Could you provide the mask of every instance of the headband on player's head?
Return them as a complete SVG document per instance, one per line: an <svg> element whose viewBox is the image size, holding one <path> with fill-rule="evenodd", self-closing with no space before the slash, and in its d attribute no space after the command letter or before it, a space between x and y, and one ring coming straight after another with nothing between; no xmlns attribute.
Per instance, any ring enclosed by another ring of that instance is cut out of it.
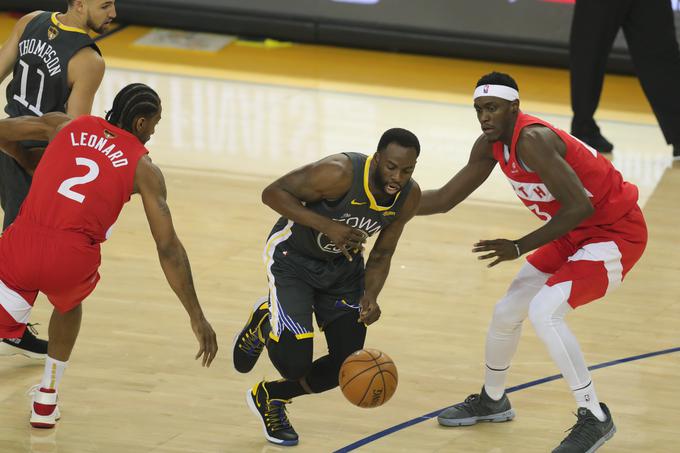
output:
<svg viewBox="0 0 680 453"><path fill-rule="evenodd" d="M503 85L494 85L487 84L476 87L474 92L473 101L480 97L487 96L491 96L501 98L510 101L519 100L519 94L517 90L511 87Z"/></svg>

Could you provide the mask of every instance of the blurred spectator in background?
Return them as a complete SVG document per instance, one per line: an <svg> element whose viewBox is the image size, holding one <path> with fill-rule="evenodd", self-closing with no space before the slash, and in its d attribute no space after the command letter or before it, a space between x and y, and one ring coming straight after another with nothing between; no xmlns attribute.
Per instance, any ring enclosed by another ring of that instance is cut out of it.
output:
<svg viewBox="0 0 680 453"><path fill-rule="evenodd" d="M667 143L673 144L673 157L680 160L680 54L674 24L674 16L670 0L576 0L570 39L571 98L573 114L571 133L602 153L610 153L614 146L603 137L593 117L598 105L602 88L607 58L619 29L622 28L635 69L645 94L652 107Z"/></svg>

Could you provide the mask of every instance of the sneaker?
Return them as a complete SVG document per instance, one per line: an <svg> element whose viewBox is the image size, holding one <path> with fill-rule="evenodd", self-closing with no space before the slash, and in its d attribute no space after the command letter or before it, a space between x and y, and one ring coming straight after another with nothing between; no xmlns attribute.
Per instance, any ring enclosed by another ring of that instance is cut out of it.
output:
<svg viewBox="0 0 680 453"><path fill-rule="evenodd" d="M602 136L599 131L591 134L577 134L572 132L572 135L584 142L599 152L605 154L611 153L614 147L612 143Z"/></svg>
<svg viewBox="0 0 680 453"><path fill-rule="evenodd" d="M2 339L0 342L0 356L24 355L26 357L34 359L40 359L44 360L47 356L48 342L35 337L38 333L34 326L35 324L27 324L27 328L24 332L22 338Z"/></svg>
<svg viewBox="0 0 680 453"><path fill-rule="evenodd" d="M266 297L258 299L250 314L248 321L244 327L235 337L233 343L233 362L235 369L241 373L248 373L255 365L266 344L266 337L263 331L267 326L267 322L269 318L268 299Z"/></svg>
<svg viewBox="0 0 680 453"><path fill-rule="evenodd" d="M576 424L569 429L570 433L552 453L590 453L594 452L608 440L612 438L616 431L609 409L604 403L600 403L600 406L607 417L605 421L601 422L586 408L580 407L576 415L577 419Z"/></svg>
<svg viewBox="0 0 680 453"><path fill-rule="evenodd" d="M270 399L264 381L255 385L252 390L248 390L246 396L247 403L252 412L258 417L262 424L265 437L269 442L284 446L292 446L298 444L298 436L291 425L287 416L285 404L290 403L290 400Z"/></svg>
<svg viewBox="0 0 680 453"><path fill-rule="evenodd" d="M55 426L56 422L60 417L60 413L57 404L58 395L55 389L49 389L43 388L38 384L30 389L29 393L32 397L32 407L30 421L31 426L35 428L51 429Z"/></svg>
<svg viewBox="0 0 680 453"><path fill-rule="evenodd" d="M515 414L505 392L500 400L496 401L490 398L482 386L481 394L473 394L466 398L464 402L459 403L444 410L439 414L437 419L440 425L447 426L466 426L473 425L480 421L503 422L512 420L515 416Z"/></svg>

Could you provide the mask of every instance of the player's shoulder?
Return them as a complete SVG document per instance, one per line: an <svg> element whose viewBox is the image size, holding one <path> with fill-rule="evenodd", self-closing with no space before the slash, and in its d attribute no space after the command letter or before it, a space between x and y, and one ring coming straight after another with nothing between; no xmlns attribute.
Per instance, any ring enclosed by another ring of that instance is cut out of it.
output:
<svg viewBox="0 0 680 453"><path fill-rule="evenodd" d="M476 140L472 147L471 156L471 160L483 160L487 159L492 160L494 159L494 147L497 142L490 142L483 132Z"/></svg>
<svg viewBox="0 0 680 453"><path fill-rule="evenodd" d="M407 197L405 204L415 204L415 205L419 204L420 199L422 194L420 186L415 179L411 178L410 182L411 186L409 191Z"/></svg>
<svg viewBox="0 0 680 453"><path fill-rule="evenodd" d="M89 45L77 50L69 62L69 72L77 71L87 73L103 73L105 69L105 61L101 54Z"/></svg>
<svg viewBox="0 0 680 453"><path fill-rule="evenodd" d="M37 17L45 13L48 13L48 11L40 10L36 10L26 14L19 19L19 22L22 22L27 23L31 21Z"/></svg>
<svg viewBox="0 0 680 453"><path fill-rule="evenodd" d="M42 10L37 10L26 14L20 18L16 23L14 27L14 31L17 35L21 36L23 33L27 25L36 18L42 14L47 12Z"/></svg>
<svg viewBox="0 0 680 453"><path fill-rule="evenodd" d="M555 132L548 126L540 123L534 123L526 126L521 129L518 136L517 145L519 147L532 146L530 147L545 145L550 143L559 139Z"/></svg>
<svg viewBox="0 0 680 453"><path fill-rule="evenodd" d="M323 158L318 162L326 164L341 166L345 166L351 162L350 154L345 153L335 153L337 154L332 154Z"/></svg>
<svg viewBox="0 0 680 453"><path fill-rule="evenodd" d="M332 177L335 176L340 177L352 172L352 163L350 158L347 154L341 153L337 153L325 157L314 163L314 167L319 171L323 171L324 173L328 173L328 177Z"/></svg>
<svg viewBox="0 0 680 453"><path fill-rule="evenodd" d="M421 193L421 189L420 186L415 179L411 178L411 193L415 193L419 195Z"/></svg>
<svg viewBox="0 0 680 453"><path fill-rule="evenodd" d="M137 191L144 190L145 187L153 190L160 190L165 187L165 179L161 170L152 160L147 154L141 156L136 165L134 180Z"/></svg>

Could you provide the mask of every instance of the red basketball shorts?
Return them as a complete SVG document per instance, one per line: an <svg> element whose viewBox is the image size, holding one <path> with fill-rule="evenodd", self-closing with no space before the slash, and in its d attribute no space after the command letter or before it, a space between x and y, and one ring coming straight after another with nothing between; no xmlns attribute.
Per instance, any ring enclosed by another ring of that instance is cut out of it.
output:
<svg viewBox="0 0 680 453"><path fill-rule="evenodd" d="M20 217L0 236L0 338L18 338L22 336L38 292L44 293L57 310L63 313L75 308L93 291L100 277L98 271L101 259L100 254L100 246L84 234L51 229L34 224Z"/></svg>
<svg viewBox="0 0 680 453"><path fill-rule="evenodd" d="M541 272L552 274L545 284L549 286L568 281L572 282L568 303L574 308L600 298L620 285L626 275L643 254L647 241L647 228L641 209L637 206L622 218L613 224L604 226L590 226L573 230L564 236L539 248L526 259Z"/></svg>

